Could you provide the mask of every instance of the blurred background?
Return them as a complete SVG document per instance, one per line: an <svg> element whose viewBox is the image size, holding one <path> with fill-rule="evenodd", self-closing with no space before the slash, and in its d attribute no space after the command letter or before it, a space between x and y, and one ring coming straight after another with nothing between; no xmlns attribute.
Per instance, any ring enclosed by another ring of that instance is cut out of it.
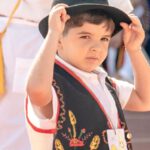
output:
<svg viewBox="0 0 150 150"><path fill-rule="evenodd" d="M109 50L109 54L107 59L104 63L104 68L108 71L110 75L116 77L120 79L126 80L132 83L133 81L133 75L131 67L130 61L127 54L122 47L122 43L121 39L122 33L119 33L113 38L112 43ZM132 141L134 150L150 150L150 112L139 113L135 112L125 112L125 114L127 121L128 126L133 136L133 140ZM150 57L150 0L131 0L132 3L134 7L134 9L133 13L137 15L140 19L143 25L146 35L145 42L144 40L143 47L143 51L144 51L148 61L149 61Z"/></svg>

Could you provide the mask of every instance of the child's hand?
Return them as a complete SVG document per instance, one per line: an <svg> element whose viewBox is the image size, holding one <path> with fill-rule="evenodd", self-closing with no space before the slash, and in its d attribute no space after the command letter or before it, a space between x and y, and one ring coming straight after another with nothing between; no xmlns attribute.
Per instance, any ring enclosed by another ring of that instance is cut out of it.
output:
<svg viewBox="0 0 150 150"><path fill-rule="evenodd" d="M67 13L65 8L68 7L67 5L63 4L58 4L54 6L51 10L49 14L48 27L49 25L49 31L53 31L59 33L60 35L63 31L65 27L65 24L68 19L70 19L70 17Z"/></svg>
<svg viewBox="0 0 150 150"><path fill-rule="evenodd" d="M123 23L123 22L119 24L122 26L123 30L124 30L123 37L124 44L128 52L140 50L140 49L145 37L145 33L142 27L142 25L140 21L137 16L136 16L132 14L133 15L129 15L129 16L132 21L133 22L129 25L125 23Z"/></svg>

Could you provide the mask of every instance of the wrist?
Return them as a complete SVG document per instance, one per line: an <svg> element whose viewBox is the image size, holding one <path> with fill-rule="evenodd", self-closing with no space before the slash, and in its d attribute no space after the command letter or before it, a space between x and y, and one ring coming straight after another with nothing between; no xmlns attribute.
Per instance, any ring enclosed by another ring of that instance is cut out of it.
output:
<svg viewBox="0 0 150 150"><path fill-rule="evenodd" d="M133 48L126 48L127 52L133 54L131 53L136 53L142 51L142 47L140 46L141 47Z"/></svg>
<svg viewBox="0 0 150 150"><path fill-rule="evenodd" d="M62 34L55 30L48 30L47 36L51 36L56 38L57 39L58 38L59 39L61 35Z"/></svg>

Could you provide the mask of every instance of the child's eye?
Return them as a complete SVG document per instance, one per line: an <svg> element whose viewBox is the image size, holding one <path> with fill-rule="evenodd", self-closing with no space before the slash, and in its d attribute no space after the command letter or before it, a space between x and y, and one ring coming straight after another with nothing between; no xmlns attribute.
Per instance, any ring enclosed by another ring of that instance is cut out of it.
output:
<svg viewBox="0 0 150 150"><path fill-rule="evenodd" d="M90 36L84 35L86 36L82 36L79 38L86 39L90 39Z"/></svg>
<svg viewBox="0 0 150 150"><path fill-rule="evenodd" d="M101 38L101 41L105 41L107 42L111 39L107 38Z"/></svg>

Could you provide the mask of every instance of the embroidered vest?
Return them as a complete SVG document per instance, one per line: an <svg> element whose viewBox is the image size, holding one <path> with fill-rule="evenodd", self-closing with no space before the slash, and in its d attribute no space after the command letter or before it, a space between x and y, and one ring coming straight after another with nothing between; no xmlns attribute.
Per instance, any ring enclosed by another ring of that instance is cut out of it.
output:
<svg viewBox="0 0 150 150"><path fill-rule="evenodd" d="M54 69L54 80L53 85L55 89L58 96L59 102L59 112L57 124L57 132L54 136L53 150L109 150L108 145L106 130L112 128L107 116L104 110L99 101L91 91L91 90L87 88L85 84L81 80L81 79L68 69L60 63L56 62ZM127 143L128 150L132 150L132 146L130 141L131 139L128 130L121 107L114 88L113 89L112 84L108 78L106 78L106 85L112 95L114 99L119 113L118 118L120 123L118 128L125 128L125 136Z"/></svg>

